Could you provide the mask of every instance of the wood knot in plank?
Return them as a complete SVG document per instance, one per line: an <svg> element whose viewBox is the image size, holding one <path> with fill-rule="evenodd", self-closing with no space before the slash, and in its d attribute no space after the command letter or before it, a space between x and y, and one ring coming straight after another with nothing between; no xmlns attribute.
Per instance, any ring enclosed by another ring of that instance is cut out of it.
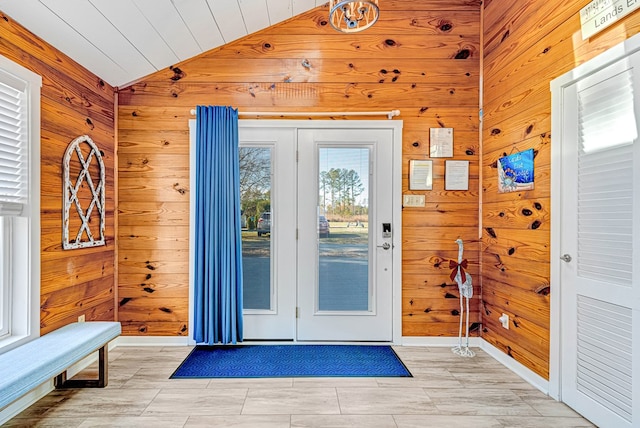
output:
<svg viewBox="0 0 640 428"><path fill-rule="evenodd" d="M173 189L182 195L184 195L187 193L187 189L183 187L182 186L181 188L179 183L175 183L172 187L173 187Z"/></svg>
<svg viewBox="0 0 640 428"><path fill-rule="evenodd" d="M547 296L550 295L550 286L548 285L543 285L535 290L536 293L543 296Z"/></svg>
<svg viewBox="0 0 640 428"><path fill-rule="evenodd" d="M397 43L392 39L387 39L386 38L385 43L387 46L391 46L392 47L397 45Z"/></svg>
<svg viewBox="0 0 640 428"><path fill-rule="evenodd" d="M454 57L454 59L468 59L471 54L470 50L468 49L460 49L462 50L458 51Z"/></svg>
<svg viewBox="0 0 640 428"><path fill-rule="evenodd" d="M453 28L453 24L450 22L446 21L439 23L439 29L443 32L450 32Z"/></svg>
<svg viewBox="0 0 640 428"><path fill-rule="evenodd" d="M490 236L494 238L497 238L497 235L493 228L489 227L485 228L485 229Z"/></svg>
<svg viewBox="0 0 640 428"><path fill-rule="evenodd" d="M127 304L128 303L134 299L131 298L124 298L120 300L119 305L119 306L123 306Z"/></svg>
<svg viewBox="0 0 640 428"><path fill-rule="evenodd" d="M170 78L172 81L178 81L184 77L185 77L185 73L178 67L176 67L170 66L170 70L173 71L174 75Z"/></svg>

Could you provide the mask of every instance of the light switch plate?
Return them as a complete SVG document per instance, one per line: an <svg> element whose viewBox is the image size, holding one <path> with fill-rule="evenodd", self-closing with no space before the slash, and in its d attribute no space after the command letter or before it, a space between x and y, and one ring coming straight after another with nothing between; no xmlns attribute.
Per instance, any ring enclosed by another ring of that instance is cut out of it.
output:
<svg viewBox="0 0 640 428"><path fill-rule="evenodd" d="M425 195L403 195L403 206L406 207L424 207L425 205Z"/></svg>

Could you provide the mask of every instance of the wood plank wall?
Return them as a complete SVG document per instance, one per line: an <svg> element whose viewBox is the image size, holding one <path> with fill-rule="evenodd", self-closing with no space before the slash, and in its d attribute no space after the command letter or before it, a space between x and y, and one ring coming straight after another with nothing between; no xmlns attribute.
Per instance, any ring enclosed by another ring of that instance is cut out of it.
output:
<svg viewBox="0 0 640 428"><path fill-rule="evenodd" d="M349 35L337 33L327 23L327 5L159 72L119 91L118 122L118 173L119 317L126 335L188 335L188 217L189 201L188 122L190 109L199 104L231 105L245 111L349 111L401 109L404 123L403 151L404 191L409 160L428 158L430 127L454 127L454 159L470 160L470 191L444 191L444 159L435 159L434 191L425 192L426 207L403 209L403 336L457 336L459 319L458 290L449 277L448 259L457 259L457 237L466 241L466 257L470 263L469 271L477 281L479 270L478 206L479 182L479 100L480 0L423 1L387 0L381 3L381 19L364 33ZM479 333L479 286L471 310L474 334ZM305 59L311 67L302 66ZM335 117L350 120L355 117Z"/></svg>
<svg viewBox="0 0 640 428"><path fill-rule="evenodd" d="M582 0L565 0L554 2L543 0L489 0L484 3L484 110L482 164L482 280L483 338L544 378L549 375L549 346L550 286L550 198L551 104L550 81L634 34L640 29L640 13L635 13L587 41L583 41L580 32L579 10L589 2ZM501 194L497 192L497 159L514 151L532 149L535 154L535 189L531 191ZM511 317L510 330L503 329L497 319L505 312Z"/></svg>
<svg viewBox="0 0 640 428"><path fill-rule="evenodd" d="M87 320L114 320L114 260L115 248L113 223L115 202L114 193L114 89L65 55L34 35L0 11L0 54L42 76L41 107L41 323L41 334L77 320L79 316L84 314ZM102 151L106 169L106 245L92 249L62 250L62 159L68 144L79 135L89 135Z"/></svg>

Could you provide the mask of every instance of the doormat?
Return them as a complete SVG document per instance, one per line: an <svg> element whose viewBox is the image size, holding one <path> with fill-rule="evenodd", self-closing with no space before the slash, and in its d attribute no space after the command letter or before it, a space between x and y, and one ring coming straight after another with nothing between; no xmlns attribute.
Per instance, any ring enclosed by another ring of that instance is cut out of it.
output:
<svg viewBox="0 0 640 428"><path fill-rule="evenodd" d="M413 377L390 346L348 345L229 345L207 346L197 345L171 376L170 379L189 378L246 378L311 377Z"/></svg>

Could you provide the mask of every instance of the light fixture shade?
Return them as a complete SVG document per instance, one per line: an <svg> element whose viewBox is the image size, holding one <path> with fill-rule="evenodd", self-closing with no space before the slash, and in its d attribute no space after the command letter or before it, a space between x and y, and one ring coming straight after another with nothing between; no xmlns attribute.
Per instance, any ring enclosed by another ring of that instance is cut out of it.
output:
<svg viewBox="0 0 640 428"><path fill-rule="evenodd" d="M330 0L329 5L330 11L329 16L329 20L332 26L337 30L341 32L350 33L362 31L370 27L378 20L379 16L378 0L357 1L349 0Z"/></svg>

